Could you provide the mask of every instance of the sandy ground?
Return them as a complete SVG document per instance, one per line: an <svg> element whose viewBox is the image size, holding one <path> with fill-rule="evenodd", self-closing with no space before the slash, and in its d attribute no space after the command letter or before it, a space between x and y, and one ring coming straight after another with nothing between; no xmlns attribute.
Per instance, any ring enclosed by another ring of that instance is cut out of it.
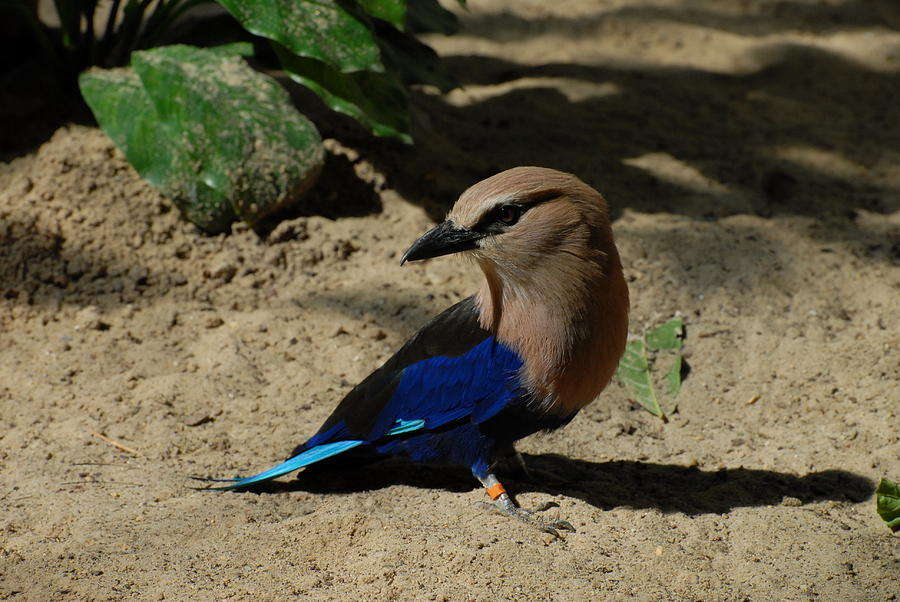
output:
<svg viewBox="0 0 900 602"><path fill-rule="evenodd" d="M9 150L0 173L0 597L31 599L510 599L894 600L900 592L900 543L874 514L873 486L882 475L900 479L900 118L900 8L891 0L829 2L708 0L508 2L472 0L460 36L430 39L466 87L445 96L426 90L416 93L418 147L370 139L342 119L321 122L331 156L320 191L307 207L264 237L238 226L230 236L202 236L136 175L101 131L83 124L60 127L39 149ZM448 258L399 267L399 254L474 181L519 163L572 170L608 196L633 300L633 334L679 313L687 324L686 352L691 369L668 425L639 409L617 382L564 430L521 443L536 483L507 472L506 482L526 508L551 500L578 531L558 541L476 506L485 494L465 472L389 463L355 471L287 479L261 493L219 494L193 491L189 475L228 476L266 468L315 431L337 401L431 315L473 291L478 278L465 263ZM6 113L3 141L35 135L24 106Z"/></svg>

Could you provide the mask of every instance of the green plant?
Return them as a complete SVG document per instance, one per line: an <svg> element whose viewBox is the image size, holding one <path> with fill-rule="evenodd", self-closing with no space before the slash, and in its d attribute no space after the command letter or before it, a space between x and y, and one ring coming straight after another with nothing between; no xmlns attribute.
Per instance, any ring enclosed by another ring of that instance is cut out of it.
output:
<svg viewBox="0 0 900 602"><path fill-rule="evenodd" d="M297 200L315 181L325 158L317 128L291 106L286 93L270 78L251 69L240 56L253 53L249 44L210 48L175 46L146 49L160 42L179 17L195 6L212 0L120 0L102 4L96 0L55 0L62 27L51 31L38 21L34 2L13 0L18 15L27 23L47 55L67 73L93 66L78 77L81 91L98 122L140 174L173 200L187 218L209 232L225 231L236 218L253 225L280 208ZM432 0L217 0L247 31L268 41L286 74L319 95L331 109L351 116L377 136L391 136L411 144L408 85L431 84L446 92L457 85L432 49L417 40L414 34L429 31L452 33L458 28L455 16ZM95 25L101 5L107 11L102 26Z"/></svg>
<svg viewBox="0 0 900 602"><path fill-rule="evenodd" d="M90 65L106 67L120 66L126 63L132 51L156 45L178 19L188 10L200 4L210 3L214 0L125 0L114 0L103 4L98 0L53 0L60 25L58 29L47 27L38 18L36 0L11 0L7 5L39 43L46 58L60 73L61 77L71 77Z"/></svg>
<svg viewBox="0 0 900 602"><path fill-rule="evenodd" d="M882 478L876 490L876 511L889 528L894 532L900 531L900 485L886 478Z"/></svg>
<svg viewBox="0 0 900 602"><path fill-rule="evenodd" d="M315 182L324 161L324 150L316 127L291 105L287 92L273 80L251 69L240 56L252 52L250 44L235 44L208 49L177 45L133 53L131 69L89 70L80 79L83 94L102 127L141 176L167 195L190 221L210 232L225 231L237 218L253 225L264 217L300 199Z"/></svg>
<svg viewBox="0 0 900 602"><path fill-rule="evenodd" d="M651 413L667 422L666 415L659 402L651 371L651 356L647 353L654 353L652 360L659 361L660 352L675 352L673 361L663 377L666 395L674 398L680 391L682 379L683 357L677 352L681 349L684 332L683 320L675 318L647 332L643 338L629 341L617 370L618 377L631 388L640 404Z"/></svg>

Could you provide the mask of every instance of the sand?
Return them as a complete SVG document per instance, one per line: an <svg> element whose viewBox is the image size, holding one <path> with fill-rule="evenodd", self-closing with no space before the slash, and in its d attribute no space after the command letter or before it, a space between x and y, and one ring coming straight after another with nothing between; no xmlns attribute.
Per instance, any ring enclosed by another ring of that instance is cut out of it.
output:
<svg viewBox="0 0 900 602"><path fill-rule="evenodd" d="M510 3L472 0L459 36L428 38L465 87L444 96L428 88L415 92L417 147L371 138L347 121L316 114L330 154L319 192L289 219L262 236L239 224L230 235L206 236L182 220L172 204L139 179L109 139L94 127L42 114L44 127L23 123L52 104L6 112L3 140L23 143L5 147L0 183L0 597L28 599L389 599L894 600L900 591L900 543L875 513L873 487L883 475L900 481L900 127L896 101L900 83L900 11L893 2L539 1ZM399 267L401 252L440 217L465 187L504 168L524 163L574 171L608 197L633 301L630 330L635 336L677 314L687 323L685 354L691 370L667 424L637 407L630 391L616 381L567 428L520 442L534 482L506 469L500 474L525 508L555 502L545 515L570 520L578 531L558 540L478 506L486 495L466 472L393 463L283 480L260 493L222 494L195 491L189 477L246 474L271 466L315 431L344 393L385 359L432 314L473 292L480 276L454 257Z"/></svg>

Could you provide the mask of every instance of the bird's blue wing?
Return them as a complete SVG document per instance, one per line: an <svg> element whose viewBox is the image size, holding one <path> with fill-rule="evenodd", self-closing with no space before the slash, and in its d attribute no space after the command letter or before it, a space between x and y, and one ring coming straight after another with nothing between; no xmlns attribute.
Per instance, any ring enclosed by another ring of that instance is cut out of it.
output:
<svg viewBox="0 0 900 602"><path fill-rule="evenodd" d="M395 394L407 371L418 364L439 358L451 360L466 355L492 335L478 324L479 310L473 297L469 297L444 311L423 327L406 342L400 350L347 394L313 437L295 450L295 454L310 446L338 438L371 440L382 429L390 428L391 424L385 424L389 404L396 403Z"/></svg>
<svg viewBox="0 0 900 602"><path fill-rule="evenodd" d="M464 354L455 357L437 356L422 360L406 367L390 400L372 425L367 441L377 440L386 433L397 420L423 420L422 429L435 429L466 416L476 422L481 422L491 417L513 400L519 387L519 372L522 362L515 353L490 336Z"/></svg>
<svg viewBox="0 0 900 602"><path fill-rule="evenodd" d="M373 444L412 433L433 430L463 418L481 424L517 399L522 361L516 353L495 340L491 334L479 325L476 301L470 297L443 312L414 335L395 355L352 390L341 402L316 434L294 451L289 459L280 465L254 476L236 480L221 489L239 488L282 475L364 444Z"/></svg>

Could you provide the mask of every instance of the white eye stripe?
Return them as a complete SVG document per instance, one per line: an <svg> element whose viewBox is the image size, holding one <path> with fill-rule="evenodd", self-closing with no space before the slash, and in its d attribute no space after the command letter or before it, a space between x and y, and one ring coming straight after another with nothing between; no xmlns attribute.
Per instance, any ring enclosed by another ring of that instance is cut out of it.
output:
<svg viewBox="0 0 900 602"><path fill-rule="evenodd" d="M534 207L545 202L555 199L563 195L563 191L554 189L550 189L542 191L524 195L507 195L493 198L494 202L483 214L482 221L488 216L497 214L503 206L508 205L517 206L522 214Z"/></svg>
<svg viewBox="0 0 900 602"><path fill-rule="evenodd" d="M489 208L485 210L484 215L487 215L498 210L498 209L504 205L513 204L520 204L528 198L517 195L507 195L509 196L496 197L492 200L494 201Z"/></svg>

